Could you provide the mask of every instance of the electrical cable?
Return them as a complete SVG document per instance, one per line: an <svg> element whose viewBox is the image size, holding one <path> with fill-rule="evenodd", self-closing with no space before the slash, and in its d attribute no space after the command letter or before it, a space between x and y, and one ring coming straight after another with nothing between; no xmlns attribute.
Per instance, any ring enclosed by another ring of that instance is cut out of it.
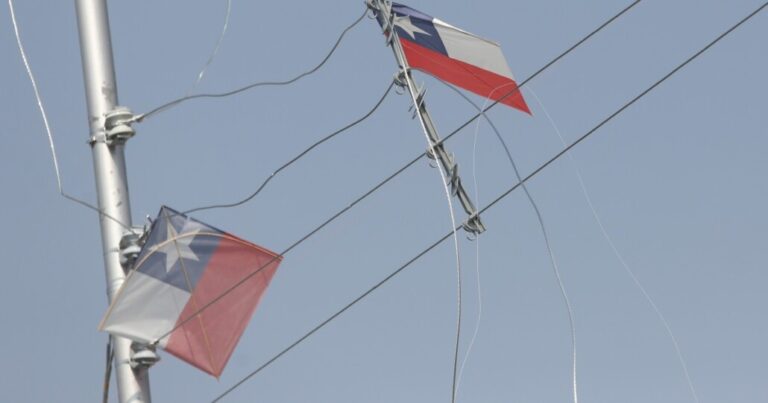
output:
<svg viewBox="0 0 768 403"><path fill-rule="evenodd" d="M318 226L286 248L276 257L252 272L210 301L201 308L191 314L185 319L176 324L173 328L158 338L155 344L175 330L182 326L193 318L247 281L248 279L257 274L263 269L279 258L285 255L348 211L419 161L423 157L427 155L427 152L423 152L384 179L326 220ZM585 42L585 38L590 38L617 18L639 2L638 0L622 10L565 51L559 54L558 56L525 80L519 84L518 89L534 78L556 62ZM442 139L443 142L460 131L463 128L476 119L475 116L455 130L448 136ZM191 212L197 210L188 210L187 213Z"/></svg>
<svg viewBox="0 0 768 403"><path fill-rule="evenodd" d="M192 95L187 95L168 102L152 109L145 113L137 115L130 121L140 122L151 116L190 100L204 98L219 98L231 96L257 87L268 86L280 86L292 84L302 78L312 74L324 66L337 49L348 31L355 27L366 15L368 11L366 8L360 17L359 17L350 25L343 30L330 50L318 65L290 79L281 81L266 81L253 83L230 91L219 93L204 93Z"/></svg>
<svg viewBox="0 0 768 403"><path fill-rule="evenodd" d="M52 157L57 183L58 192L62 197L98 213L102 216L113 221L129 231L134 232L131 226L108 214L101 209L64 191L59 165L51 128L47 116L39 90L22 43L12 0L8 0L9 9L18 48L29 79L32 86L39 110L42 117Z"/></svg>
<svg viewBox="0 0 768 403"><path fill-rule="evenodd" d="M436 163L445 193L449 210L455 251L457 280L457 318L455 342L451 395L451 402L455 403L456 397L457 373L461 331L462 307L462 279L460 253L456 220L453 207L452 196L449 182L442 164ZM420 121L431 155L436 155L435 148L436 144L430 138L423 120ZM415 94L411 92L411 97L414 103L414 108L418 108L419 102Z"/></svg>
<svg viewBox="0 0 768 403"><path fill-rule="evenodd" d="M614 254L633 282L637 286L641 293L657 315L671 341L693 399L697 403L699 403L699 399L690 376L687 364L685 360L676 338L673 333L670 325L661 311L641 283L620 252L607 231L603 222L597 212L575 159L572 154L568 154L569 159L574 168L575 173L583 195L591 211L592 215L600 230L604 238L610 247ZM550 123L564 147L567 144L558 127L536 93L529 87L527 89L539 105Z"/></svg>
<svg viewBox="0 0 768 403"><path fill-rule="evenodd" d="M112 363L114 359L114 351L112 343L112 337L109 335L106 350L106 363L104 379L103 384L103 394L102 399L103 403L108 403L109 399L109 392L111 376L112 368Z"/></svg>
<svg viewBox="0 0 768 403"><path fill-rule="evenodd" d="M462 302L462 280L460 251L458 237L458 233L452 198L452 193L446 171L441 163L436 164L445 193L450 217L454 244L456 263L457 289L457 318L452 378L451 395L451 402L455 403L456 397L456 387L459 351L461 336ZM419 96L410 89L412 88L409 83L409 90L415 113L419 113L419 121L427 143L429 151L431 155L437 155L435 150L436 144L430 137L424 118L421 114ZM403 74L408 74L405 69ZM452 176L456 172L450 172Z"/></svg>
<svg viewBox="0 0 768 403"><path fill-rule="evenodd" d="M456 385L457 379L458 357L460 343L462 311L462 276L461 269L460 252L458 240L458 231L454 211L451 192L446 174L441 164L436 164L440 174L441 182L444 188L450 215L451 225L454 243L456 262L457 284L457 316L453 370L453 376L451 392L451 402L455 403L457 390ZM431 153L435 156L435 143L431 141L426 131L425 132L426 139Z"/></svg>
<svg viewBox="0 0 768 403"><path fill-rule="evenodd" d="M517 183L502 193L486 206L479 210L479 214L486 212L497 204L515 190L521 186L586 139L672 76L740 26L764 9L768 4L766 2L720 35L658 80L601 121L595 126L545 162ZM452 230L444 235L363 293L281 351L255 370L251 372L215 398L212 402L217 402L242 385L248 380L332 321L372 293L443 242L451 236Z"/></svg>
<svg viewBox="0 0 768 403"><path fill-rule="evenodd" d="M238 206L248 202L258 195L273 178L283 170L299 160L312 150L327 141L364 121L374 113L380 106L389 94L395 83L392 81L389 85L384 93L373 107L361 117L317 141L305 149L281 166L267 177L262 183L254 192L242 199L236 202L225 204L218 204L198 207L185 211L184 214L187 214L199 211L220 208L229 208Z"/></svg>
<svg viewBox="0 0 768 403"><path fill-rule="evenodd" d="M578 403L577 378L577 368L576 361L577 353L575 321L573 308L564 286L562 278L546 228L540 209L523 181L516 163L506 142L501 135L500 132L494 123L481 108L462 92L454 86L436 77L435 78L439 81L453 90L476 109L482 113L483 117L489 124L503 148L518 181L522 186L522 188L536 216L544 239L552 269L558 284L560 293L566 306L571 340L571 364L572 390L574 403Z"/></svg>
<svg viewBox="0 0 768 403"><path fill-rule="evenodd" d="M458 361L461 337L462 315L462 271L460 259L457 228L453 208L452 200L450 200L450 193L448 193L448 203L451 210L451 219L453 227L453 235L455 251L456 263L457 289L457 315L453 367L451 394L451 402L455 403L457 395L458 369ZM445 177L443 178L446 191L448 191L448 184Z"/></svg>

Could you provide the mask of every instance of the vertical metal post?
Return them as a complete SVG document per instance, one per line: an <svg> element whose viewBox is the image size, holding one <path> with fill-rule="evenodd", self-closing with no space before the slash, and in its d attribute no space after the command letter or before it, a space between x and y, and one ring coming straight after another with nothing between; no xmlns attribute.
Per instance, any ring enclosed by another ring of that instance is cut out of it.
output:
<svg viewBox="0 0 768 403"><path fill-rule="evenodd" d="M124 141L107 142L105 116L117 106L117 93L106 0L75 0L86 94L91 141L99 208L107 215L127 225L132 225L124 155ZM114 337L113 342L118 397L120 402L150 402L149 382L147 368L140 366L134 370L131 365L131 340ZM124 280L125 274L119 260L119 242L125 230L123 226L101 214L100 218L108 297L110 302Z"/></svg>

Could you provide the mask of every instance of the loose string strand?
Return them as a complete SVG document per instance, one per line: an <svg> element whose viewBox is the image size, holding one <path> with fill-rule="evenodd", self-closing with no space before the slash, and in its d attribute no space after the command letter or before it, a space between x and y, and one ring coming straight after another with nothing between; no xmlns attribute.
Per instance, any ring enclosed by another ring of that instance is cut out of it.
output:
<svg viewBox="0 0 768 403"><path fill-rule="evenodd" d="M592 215L606 241L623 268L649 304L664 327L667 334L671 341L693 399L697 403L699 403L699 399L690 375L687 364L681 349L668 321L630 267L610 236L602 220L598 214L577 163L573 155L569 154L568 157L572 165L583 195L590 209ZM526 89L534 98L544 113L554 131L557 135L563 145L567 144L557 125L540 99L530 86Z"/></svg>
<svg viewBox="0 0 768 403"><path fill-rule="evenodd" d="M63 187L59 164L52 132L47 115L37 83L30 66L26 52L21 39L13 2L12 0L8 0L9 9L18 49L28 77L33 89L39 111L42 117L48 141L54 167L56 177L58 193L64 198L96 212L101 216L113 221L128 231L134 232L130 225L105 212L101 209L83 200L68 194Z"/></svg>
<svg viewBox="0 0 768 403"><path fill-rule="evenodd" d="M195 82L186 95L190 95L193 90L197 87L202 80L204 75L209 67L212 63L214 59L217 55L226 33L228 29L231 14L232 4L232 0L227 0L227 5L225 18L223 26L221 32L219 36L212 52L209 56L204 65L198 74L196 78Z"/></svg>

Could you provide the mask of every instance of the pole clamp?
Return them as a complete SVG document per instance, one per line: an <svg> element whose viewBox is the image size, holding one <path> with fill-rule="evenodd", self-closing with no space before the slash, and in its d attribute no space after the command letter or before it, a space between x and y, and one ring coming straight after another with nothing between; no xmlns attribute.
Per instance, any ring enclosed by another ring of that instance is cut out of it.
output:
<svg viewBox="0 0 768 403"><path fill-rule="evenodd" d="M119 260L121 265L125 271L132 269L140 253L143 246L146 242L148 234L148 231L146 227L133 227L130 231L126 231L121 238L119 242Z"/></svg>
<svg viewBox="0 0 768 403"><path fill-rule="evenodd" d="M463 229L468 233L468 239L472 240L476 239L478 235L486 230L486 229L479 217L478 212L474 212L476 213L470 215L466 221L462 225Z"/></svg>
<svg viewBox="0 0 768 403"><path fill-rule="evenodd" d="M128 362L132 369L136 370L139 369L147 369L160 361L160 357L156 352L154 346L134 342L131 345L131 353Z"/></svg>
<svg viewBox="0 0 768 403"><path fill-rule="evenodd" d="M92 145L96 143L102 142L109 146L117 144L124 144L135 135L135 129L131 127L132 122L136 120L132 112L127 107L117 106L114 109L106 114L104 120L104 132L91 137L88 144Z"/></svg>

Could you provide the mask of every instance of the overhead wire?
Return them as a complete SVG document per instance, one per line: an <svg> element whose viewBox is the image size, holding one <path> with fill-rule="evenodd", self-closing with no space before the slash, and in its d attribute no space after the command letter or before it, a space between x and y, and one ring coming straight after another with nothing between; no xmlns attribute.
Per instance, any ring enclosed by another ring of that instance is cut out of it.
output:
<svg viewBox="0 0 768 403"><path fill-rule="evenodd" d="M482 112L483 109L474 102L466 95L456 87L436 77L435 78L439 81L456 92L466 101L481 113L483 117L488 123L502 147L513 169L513 171L535 214L547 249L551 267L556 278L560 293L566 308L571 339L571 378L573 399L574 403L578 403L577 370L577 352L575 318L574 311L563 282L561 272L557 263L552 245L540 210L531 193L523 181L516 163L506 142L495 124L485 112Z"/></svg>
<svg viewBox="0 0 768 403"><path fill-rule="evenodd" d="M67 193L63 187L61 174L56 150L52 132L47 115L37 83L33 73L21 39L13 2L12 0L8 0L8 4L17 45L27 74L33 89L39 111L42 117L49 145L55 172L58 192L64 198L96 212L101 216L113 221L128 231L134 232L130 225L105 212L101 209L88 202Z"/></svg>
<svg viewBox="0 0 768 403"><path fill-rule="evenodd" d="M338 37L335 43L320 63L308 70L290 79L279 81L265 81L253 83L233 90L219 93L203 93L184 96L165 103L146 112L135 116L131 121L140 122L151 116L167 110L187 101L195 99L208 98L223 98L241 93L257 87L268 86L281 86L291 84L305 77L314 73L326 64L326 63L336 51L346 34L360 22L364 19L368 11L367 7L362 14L351 24L344 29Z"/></svg>
<svg viewBox="0 0 768 403"><path fill-rule="evenodd" d="M689 372L687 364L682 353L682 351L669 323L627 262L609 234L595 207L575 158L572 154L568 154L569 159L573 167L581 190L593 217L606 241L614 254L632 281L652 308L665 330L672 343L677 358L680 364L689 389L694 402L699 403L699 399ZM553 128L563 146L567 144L560 130L541 100L532 88L528 87L527 90L533 96Z"/></svg>
<svg viewBox="0 0 768 403"><path fill-rule="evenodd" d="M452 196L448 178L441 163L436 163L447 200L451 223L454 244L456 264L457 288L457 317L452 378L451 397L451 402L455 403L457 390L456 386L457 378L458 360L461 335L462 303L462 278L460 252L458 237L458 232L452 199ZM435 148L436 144L432 140L429 135L423 120L420 120L431 155L436 155ZM416 110L419 108L419 102L415 93L410 93Z"/></svg>
<svg viewBox="0 0 768 403"><path fill-rule="evenodd" d="M579 144L596 132L605 125L660 85L747 21L754 17L768 5L766 2L718 36L698 51L620 107L601 121L591 129L550 158L526 176L519 182L503 192L487 205L478 211L479 215L492 208L514 191ZM435 241L412 258L333 314L288 346L213 399L213 402L218 402L247 381L325 326L389 281L450 237L453 231L450 231Z"/></svg>
<svg viewBox="0 0 768 403"><path fill-rule="evenodd" d="M256 197L266 186L270 181L282 171L296 162L306 155L315 148L347 130L352 128L361 123L372 115L381 105L390 93L395 83L392 80L383 94L371 109L363 115L352 122L333 132L325 136L300 152L269 175L256 190L244 198L235 202L223 204L217 204L198 207L184 211L185 214L206 210L220 208L229 208L239 206L246 203Z"/></svg>
<svg viewBox="0 0 768 403"><path fill-rule="evenodd" d="M105 372L102 390L103 390L102 397L102 403L108 403L109 399L109 393L111 377L112 369L112 363L114 359L114 350L112 342L112 337L109 335L106 350L106 361Z"/></svg>
<svg viewBox="0 0 768 403"><path fill-rule="evenodd" d="M458 241L458 231L454 213L452 200L450 199L451 195L448 188L448 184L445 177L442 178L448 194L448 202L451 213L451 220L453 227L453 235L456 261L457 301L457 314L454 353L452 381L451 396L451 402L455 403L457 396L457 382L459 353L461 337L462 317L462 270L460 258L460 253Z"/></svg>
<svg viewBox="0 0 768 403"><path fill-rule="evenodd" d="M451 402L455 403L457 387L456 389L458 361L460 343L462 316L462 278L460 252L458 237L458 232L453 205L451 192L447 177L441 164L438 163L437 166L446 196L450 217L454 244L456 264L457 288L457 317L455 341L451 396ZM430 138L425 130L426 139L431 153L435 156L435 144Z"/></svg>
<svg viewBox="0 0 768 403"><path fill-rule="evenodd" d="M324 221L319 225L286 248L274 258L250 273L217 296L174 326L171 330L157 338L157 342L167 336L172 332L185 324L206 309L215 304L225 296L240 286L273 262L288 253L361 202L412 166L428 153L423 152L418 155L343 208ZM636 0L570 47L556 57L519 84L517 91L527 83L582 44L588 39L607 26L640 2L640 0ZM477 118L478 114L460 126L442 140L443 142L457 133ZM515 93L511 91L508 95ZM187 213L193 211L188 209Z"/></svg>
<svg viewBox="0 0 768 403"><path fill-rule="evenodd" d="M447 201L454 243L456 265L457 287L457 316L452 377L451 396L451 402L455 403L456 399L456 387L458 364L458 360L461 336L462 310L462 279L460 250L458 238L458 233L452 198L452 193L447 175L442 164L438 163L436 164ZM420 116L419 122L421 126L431 155L437 155L435 150L436 144L429 135L423 116ZM415 113L421 113L420 106L419 96L409 89Z"/></svg>

